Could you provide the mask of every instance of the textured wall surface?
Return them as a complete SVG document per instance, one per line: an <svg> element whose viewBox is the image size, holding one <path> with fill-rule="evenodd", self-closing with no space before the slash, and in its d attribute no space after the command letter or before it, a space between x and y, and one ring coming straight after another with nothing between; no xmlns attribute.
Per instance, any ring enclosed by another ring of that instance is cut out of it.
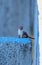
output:
<svg viewBox="0 0 42 65"><path fill-rule="evenodd" d="M3 36L1 37L6 36L17 36L17 32L18 28L19 25L23 25L24 26L24 30L27 31L28 34L31 34L29 33L34 34L35 40L36 41L32 43L34 43L33 54L34 54L33 58L33 62L34 64L33 65L35 64L36 65L40 62L38 62L39 58L38 60L39 56L38 57L39 53L36 51L39 51L38 46L37 48L38 44L38 15L37 4L37 0L0 0L0 36ZM12 65L13 62L13 65L14 65L18 64L19 65L19 64L22 65L22 64L25 65L26 62L27 64L26 65L28 64L29 65L29 62L31 65L31 61L29 60L31 57L30 53L31 54L30 50L28 50L26 54L27 54L24 60L23 61L24 56L22 52L23 52L23 48L21 52L20 51L21 54L18 53L19 51L19 48L21 47L16 45L16 47L13 45L15 44L11 45L13 44L9 44L7 47L7 44L3 45L5 44L0 44L0 65L6 65L7 63L7 65L11 64ZM17 57L12 59L11 60L9 56L10 56L14 57L12 56L13 54L12 55L13 51L13 48L15 48L16 48L17 51L16 50L17 55L16 54ZM15 60L13 59L17 59L17 62ZM19 56L19 60L18 57L18 56ZM18 62L21 61L20 63ZM11 48L12 50L10 50ZM20 55L22 56L20 56L18 55ZM5 62L4 60L5 58ZM16 64L14 63L16 62ZM24 49L24 46L23 47Z"/></svg>
<svg viewBox="0 0 42 65"><path fill-rule="evenodd" d="M30 26L30 0L0 0L0 28L1 32L0 30L0 36L17 36L17 30L19 25L23 25L24 26L24 30L28 32L29 33L31 32L29 31L30 27L29 24ZM27 23L28 23L28 24L27 25Z"/></svg>
<svg viewBox="0 0 42 65"><path fill-rule="evenodd" d="M0 65L31 65L32 61L31 58L32 60L31 56L32 58L31 51L32 51L30 46L32 45L28 44L24 44L14 43L2 43L4 44L0 43Z"/></svg>

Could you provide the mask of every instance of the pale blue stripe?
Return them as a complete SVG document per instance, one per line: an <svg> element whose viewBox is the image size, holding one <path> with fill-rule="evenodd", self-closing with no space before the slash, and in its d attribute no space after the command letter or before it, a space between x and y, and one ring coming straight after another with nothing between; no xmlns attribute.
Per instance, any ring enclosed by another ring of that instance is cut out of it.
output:
<svg viewBox="0 0 42 65"><path fill-rule="evenodd" d="M17 43L31 43L31 39L29 38L20 38L8 37L0 37L0 43L11 42L12 43L16 42Z"/></svg>

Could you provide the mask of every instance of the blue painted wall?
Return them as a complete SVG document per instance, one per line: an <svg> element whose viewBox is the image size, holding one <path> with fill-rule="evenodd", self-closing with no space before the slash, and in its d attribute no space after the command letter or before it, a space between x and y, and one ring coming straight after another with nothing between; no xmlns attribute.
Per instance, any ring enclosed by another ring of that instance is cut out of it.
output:
<svg viewBox="0 0 42 65"><path fill-rule="evenodd" d="M34 63L35 65L39 65L39 53L40 55L39 50L39 19L38 18L39 14L38 7L37 0L34 0L34 35L35 39L34 44L34 52L35 50L34 55Z"/></svg>
<svg viewBox="0 0 42 65"><path fill-rule="evenodd" d="M16 43L17 42L11 43L12 42L8 43L0 43L0 65L31 65L32 63L31 58L32 60L31 56L32 58L31 53L32 53L31 50L31 46L30 48L31 44L30 42L30 44L26 43L28 44L24 44Z"/></svg>
<svg viewBox="0 0 42 65"><path fill-rule="evenodd" d="M6 36L13 36L17 37L17 33L18 27L19 25L23 25L24 27L24 29L28 34L32 34L35 38L34 45L34 60L33 61L34 65L39 65L39 59L38 61L39 57L39 48L38 50L39 46L38 39L38 33L39 35L38 30L38 10L37 6L38 8L37 4L37 0L0 0L0 36L3 36L1 37ZM38 46L38 47L37 48L37 46ZM37 58L36 59L36 57L37 57Z"/></svg>
<svg viewBox="0 0 42 65"><path fill-rule="evenodd" d="M28 34L30 34L30 18L31 20L30 15L30 0L0 0L0 28L1 32L0 30L0 36L17 36L17 32L18 28L19 25L23 25L24 26L24 30L27 31Z"/></svg>

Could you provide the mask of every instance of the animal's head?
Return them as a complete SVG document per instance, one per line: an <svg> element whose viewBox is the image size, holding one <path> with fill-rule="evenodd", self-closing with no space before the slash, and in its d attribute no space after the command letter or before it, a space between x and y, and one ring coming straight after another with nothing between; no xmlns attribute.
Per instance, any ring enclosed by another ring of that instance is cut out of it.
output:
<svg viewBox="0 0 42 65"><path fill-rule="evenodd" d="M18 29L23 30L23 26L19 26Z"/></svg>

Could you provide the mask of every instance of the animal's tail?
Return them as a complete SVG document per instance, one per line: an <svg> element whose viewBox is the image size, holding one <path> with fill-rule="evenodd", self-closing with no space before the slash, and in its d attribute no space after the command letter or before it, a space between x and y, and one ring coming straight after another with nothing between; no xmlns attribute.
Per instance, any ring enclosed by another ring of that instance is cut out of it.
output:
<svg viewBox="0 0 42 65"><path fill-rule="evenodd" d="M29 36L29 38L34 39L36 38L33 38Z"/></svg>

